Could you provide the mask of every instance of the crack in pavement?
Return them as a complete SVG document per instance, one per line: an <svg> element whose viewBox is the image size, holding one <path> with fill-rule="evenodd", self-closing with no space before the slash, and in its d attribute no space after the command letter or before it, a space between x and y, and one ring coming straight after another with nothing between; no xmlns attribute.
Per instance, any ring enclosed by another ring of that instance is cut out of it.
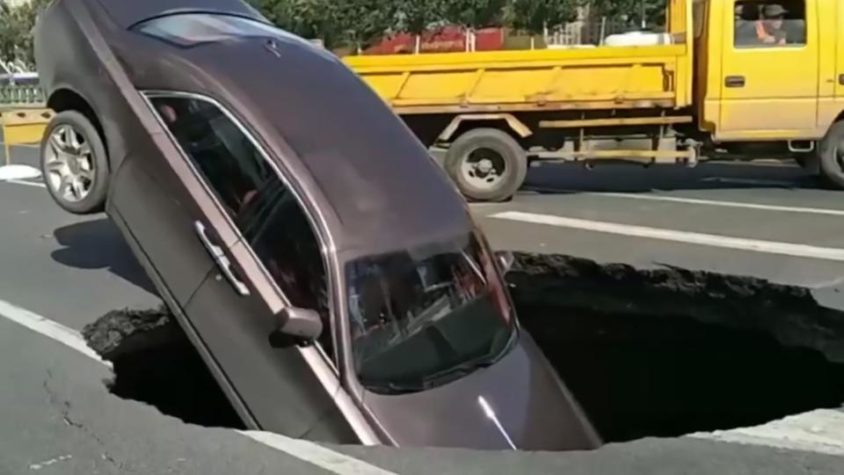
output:
<svg viewBox="0 0 844 475"><path fill-rule="evenodd" d="M100 455L101 459L109 463L122 472L120 473L137 472L129 468L127 463L119 461L109 454L105 442L84 424L74 419L70 413L72 407L69 401L59 396L56 390L51 387L51 382L54 378L52 370L48 368L46 371L47 376L43 382L43 387L47 395L49 404L58 411L61 418L66 425L73 428L98 444L103 450Z"/></svg>

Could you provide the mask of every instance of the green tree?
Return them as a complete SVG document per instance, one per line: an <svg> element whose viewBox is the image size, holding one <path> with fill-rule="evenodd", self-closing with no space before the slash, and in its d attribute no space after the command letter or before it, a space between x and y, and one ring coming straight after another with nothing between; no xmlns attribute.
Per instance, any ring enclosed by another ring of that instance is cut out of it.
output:
<svg viewBox="0 0 844 475"><path fill-rule="evenodd" d="M666 6L666 0L588 0L584 3L590 5L592 15L597 18L604 17L610 20L623 22L629 27L633 27L640 28L643 22L643 17L646 28L664 24L664 13Z"/></svg>
<svg viewBox="0 0 844 475"><path fill-rule="evenodd" d="M531 48L534 48L534 36L545 32L545 28L552 29L563 25L575 19L577 15L577 4L572 0L511 0L506 8L506 23L515 29L528 32L531 36Z"/></svg>
<svg viewBox="0 0 844 475"><path fill-rule="evenodd" d="M426 31L432 24L438 23L443 21L445 17L445 8L450 0L396 0L394 3L394 27L397 32L404 32L414 35L415 42L414 51L418 53L420 48L420 35Z"/></svg>
<svg viewBox="0 0 844 475"><path fill-rule="evenodd" d="M502 25L504 18L504 7L506 4L506 0L449 0L446 5L445 12L445 19L449 22L461 26L466 30L467 38L467 50L473 50L474 30L482 28Z"/></svg>
<svg viewBox="0 0 844 475"><path fill-rule="evenodd" d="M32 32L38 14L50 0L32 0L17 6L9 6L6 2L0 3L0 61L21 61L29 67L34 69L33 41Z"/></svg>
<svg viewBox="0 0 844 475"><path fill-rule="evenodd" d="M389 2L380 2L376 0L251 0L252 4L279 27L305 38L320 38L329 49L347 45L362 49L382 36L394 23L394 9Z"/></svg>
<svg viewBox="0 0 844 475"><path fill-rule="evenodd" d="M337 3L330 0L252 0L252 4L262 12L265 16L279 27L297 35L307 38L319 38L323 40L327 47L333 47L340 40L342 35L338 23L339 17Z"/></svg>
<svg viewBox="0 0 844 475"><path fill-rule="evenodd" d="M452 23L475 29L501 25L503 17L504 6L506 5L506 0L451 0L446 3L445 14L445 18Z"/></svg>
<svg viewBox="0 0 844 475"><path fill-rule="evenodd" d="M395 2L384 2L380 0L335 0L337 15L336 21L342 36L347 45L355 47L359 51L369 46L383 37L387 31L394 29L396 20L396 9Z"/></svg>

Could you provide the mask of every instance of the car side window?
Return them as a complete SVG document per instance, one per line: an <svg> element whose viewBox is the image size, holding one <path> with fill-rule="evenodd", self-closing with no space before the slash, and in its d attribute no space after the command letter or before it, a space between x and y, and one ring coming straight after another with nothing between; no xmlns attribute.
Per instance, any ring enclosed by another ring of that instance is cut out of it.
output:
<svg viewBox="0 0 844 475"><path fill-rule="evenodd" d="M291 304L297 307L316 310L323 318L325 330L320 338L320 343L329 358L334 358L332 335L328 307L326 269L320 245L306 214L295 198L247 135L215 105L204 100L182 97L156 97L151 99L153 106L192 163L215 194L256 254Z"/></svg>
<svg viewBox="0 0 844 475"><path fill-rule="evenodd" d="M767 48L789 46L802 46L806 44L807 37L806 24L806 9L805 0L740 0L735 2L734 17L734 45L738 48Z"/></svg>
<svg viewBox="0 0 844 475"><path fill-rule="evenodd" d="M243 232L245 238L293 305L297 307L317 310L322 318L325 329L318 340L329 358L335 358L329 312L326 268L320 245L306 214L289 189L279 180L275 180L261 190L256 199L246 208Z"/></svg>

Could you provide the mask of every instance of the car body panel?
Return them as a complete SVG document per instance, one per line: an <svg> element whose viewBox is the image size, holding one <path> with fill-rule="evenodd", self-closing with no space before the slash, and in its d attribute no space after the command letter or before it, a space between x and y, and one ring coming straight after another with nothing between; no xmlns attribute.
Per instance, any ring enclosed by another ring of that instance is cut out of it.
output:
<svg viewBox="0 0 844 475"><path fill-rule="evenodd" d="M446 447L473 445L491 449L506 450L512 448L511 443L522 450L558 451L563 450L589 450L600 444L597 434L591 430L583 430L590 424L572 396L548 366L536 363L543 358L532 338L522 331L518 343L505 357L494 365L442 386L425 391L406 395L383 395L367 392L364 397L364 404L377 420L384 421L386 434L402 434L395 440L398 446L413 446L432 443ZM493 418L486 417L484 403L495 413ZM562 398L548 388L556 388L566 396ZM543 432L536 432L535 427L543 427Z"/></svg>

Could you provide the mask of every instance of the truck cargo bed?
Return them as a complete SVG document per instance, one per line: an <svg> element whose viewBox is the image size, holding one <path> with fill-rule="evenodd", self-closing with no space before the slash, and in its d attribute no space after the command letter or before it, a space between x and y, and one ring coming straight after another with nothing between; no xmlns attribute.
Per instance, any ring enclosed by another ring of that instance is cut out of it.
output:
<svg viewBox="0 0 844 475"><path fill-rule="evenodd" d="M659 108L679 109L691 104L691 54L685 44L655 46L602 47L541 50L370 56L352 56L344 58L345 63L357 73L386 101L399 113L403 114L580 109Z"/></svg>

